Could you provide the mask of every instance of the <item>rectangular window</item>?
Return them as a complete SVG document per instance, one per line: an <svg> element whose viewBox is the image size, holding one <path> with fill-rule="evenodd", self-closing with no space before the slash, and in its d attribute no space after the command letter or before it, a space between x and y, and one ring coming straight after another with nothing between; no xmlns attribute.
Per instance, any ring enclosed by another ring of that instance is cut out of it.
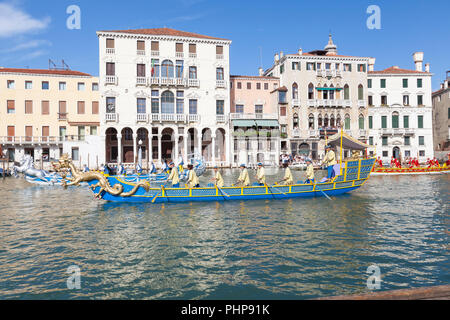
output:
<svg viewBox="0 0 450 320"><path fill-rule="evenodd" d="M417 80L417 88L422 88L422 80L423 79L419 78Z"/></svg>
<svg viewBox="0 0 450 320"><path fill-rule="evenodd" d="M183 78L184 67L183 64L184 63L183 60L177 60L176 63L176 71L175 69L176 74L176 78Z"/></svg>
<svg viewBox="0 0 450 320"><path fill-rule="evenodd" d="M235 111L236 113L240 113L243 114L244 112L244 105L236 105L235 107Z"/></svg>
<svg viewBox="0 0 450 320"><path fill-rule="evenodd" d="M197 67L194 66L190 66L189 69L189 79L197 79Z"/></svg>
<svg viewBox="0 0 450 320"><path fill-rule="evenodd" d="M192 99L190 100L189 101L189 114L196 115L197 113L197 101L196 99Z"/></svg>
<svg viewBox="0 0 450 320"><path fill-rule="evenodd" d="M237 84L237 89L242 89L242 84L243 83L239 82Z"/></svg>
<svg viewBox="0 0 450 320"><path fill-rule="evenodd" d="M300 70L300 62L292 62L292 70Z"/></svg>
<svg viewBox="0 0 450 320"><path fill-rule="evenodd" d="M25 81L25 89L27 90L31 90L32 88L32 81Z"/></svg>
<svg viewBox="0 0 450 320"><path fill-rule="evenodd" d="M145 64L137 64L137 77L145 77L146 75Z"/></svg>
<svg viewBox="0 0 450 320"><path fill-rule="evenodd" d="M261 83L256 83L256 88L257 90L261 90Z"/></svg>
<svg viewBox="0 0 450 320"><path fill-rule="evenodd" d="M308 71L312 71L316 70L316 66L315 63L309 62L307 62L306 67L306 68Z"/></svg>
<svg viewBox="0 0 450 320"><path fill-rule="evenodd" d="M33 127L31 126L26 126L25 129L25 137L26 141L32 141L33 133Z"/></svg>
<svg viewBox="0 0 450 320"><path fill-rule="evenodd" d="M151 41L151 51L158 52L159 50L159 42L157 41Z"/></svg>
<svg viewBox="0 0 450 320"><path fill-rule="evenodd" d="M279 91L279 103L286 103L286 92L284 91Z"/></svg>
<svg viewBox="0 0 450 320"><path fill-rule="evenodd" d="M344 71L351 72L352 71L351 64L344 64Z"/></svg>
<svg viewBox="0 0 450 320"><path fill-rule="evenodd" d="M90 135L94 135L93 136L97 135L97 126L90 126Z"/></svg>
<svg viewBox="0 0 450 320"><path fill-rule="evenodd" d="M373 116L369 116L369 120L368 118L369 124L369 129L373 129Z"/></svg>
<svg viewBox="0 0 450 320"><path fill-rule="evenodd" d="M409 106L409 95L403 95L403 105L405 106Z"/></svg>
<svg viewBox="0 0 450 320"><path fill-rule="evenodd" d="M388 151L384 151L382 152L383 156L384 157L386 157L384 158L388 157Z"/></svg>
<svg viewBox="0 0 450 320"><path fill-rule="evenodd" d="M420 150L419 152L419 156L421 157L425 157L425 151L424 150Z"/></svg>
<svg viewBox="0 0 450 320"><path fill-rule="evenodd" d="M392 115L392 128L399 128L399 115Z"/></svg>
<svg viewBox="0 0 450 320"><path fill-rule="evenodd" d="M15 112L15 101L13 100L8 100L7 103L7 113L10 114L14 114Z"/></svg>
<svg viewBox="0 0 450 320"><path fill-rule="evenodd" d="M152 98L152 104L151 106L153 115L154 114L159 114L159 99L157 98Z"/></svg>
<svg viewBox="0 0 450 320"><path fill-rule="evenodd" d="M403 78L402 83L403 88L408 88L408 79L404 79Z"/></svg>
<svg viewBox="0 0 450 320"><path fill-rule="evenodd" d="M255 105L255 114L263 114L263 105Z"/></svg>
<svg viewBox="0 0 450 320"><path fill-rule="evenodd" d="M92 114L99 114L99 102L97 101L93 101L92 104Z"/></svg>
<svg viewBox="0 0 450 320"><path fill-rule="evenodd" d="M388 105L387 96L381 96L381 104L382 106L386 106Z"/></svg>
<svg viewBox="0 0 450 320"><path fill-rule="evenodd" d="M106 100L106 113L116 113L116 98L114 97L107 97Z"/></svg>
<svg viewBox="0 0 450 320"><path fill-rule="evenodd" d="M420 115L418 117L418 128L424 128L423 117L424 116Z"/></svg>
<svg viewBox="0 0 450 320"><path fill-rule="evenodd" d="M382 116L381 119L381 128L386 129L387 127L387 116Z"/></svg>
<svg viewBox="0 0 450 320"><path fill-rule="evenodd" d="M224 69L222 68L217 68L216 71L216 80L224 80Z"/></svg>
<svg viewBox="0 0 450 320"><path fill-rule="evenodd" d="M77 114L85 114L85 102L83 101L78 101L77 104Z"/></svg>
<svg viewBox="0 0 450 320"><path fill-rule="evenodd" d="M72 147L72 160L74 161L78 161L79 159L79 148L77 147Z"/></svg>
<svg viewBox="0 0 450 320"><path fill-rule="evenodd" d="M160 68L159 59L152 59L151 72L151 76L155 78L159 78L160 74Z"/></svg>
<svg viewBox="0 0 450 320"><path fill-rule="evenodd" d="M407 136L405 137L404 138L404 145L406 146L410 146L410 138L411 137Z"/></svg>
<svg viewBox="0 0 450 320"><path fill-rule="evenodd" d="M373 106L373 96L368 96L368 104L369 106Z"/></svg>
<svg viewBox="0 0 450 320"><path fill-rule="evenodd" d="M98 83L92 83L92 91L99 91L99 87Z"/></svg>
<svg viewBox="0 0 450 320"><path fill-rule="evenodd" d="M418 95L417 98L417 102L418 106L422 106L423 104L423 95Z"/></svg>
<svg viewBox="0 0 450 320"><path fill-rule="evenodd" d="M61 91L65 91L66 89L66 82L59 82L59 90Z"/></svg>
<svg viewBox="0 0 450 320"><path fill-rule="evenodd" d="M137 50L141 51L145 51L145 41L139 40L137 42Z"/></svg>
<svg viewBox="0 0 450 320"><path fill-rule="evenodd" d="M284 65L283 63L280 67L280 73L281 75L284 71Z"/></svg>
<svg viewBox="0 0 450 320"><path fill-rule="evenodd" d="M409 128L409 116L404 116L403 120L404 128Z"/></svg>
<svg viewBox="0 0 450 320"><path fill-rule="evenodd" d="M42 84L42 90L49 90L49 82L47 81L43 81Z"/></svg>
<svg viewBox="0 0 450 320"><path fill-rule="evenodd" d="M63 120L67 119L67 114L66 101L59 101L58 111L58 116L59 120Z"/></svg>
<svg viewBox="0 0 450 320"><path fill-rule="evenodd" d="M106 39L106 48L111 49L115 48L115 46L114 39Z"/></svg>
<svg viewBox="0 0 450 320"><path fill-rule="evenodd" d="M386 79L380 79L380 88L386 88Z"/></svg>
<svg viewBox="0 0 450 320"><path fill-rule="evenodd" d="M366 65L364 64L358 64L358 71L361 72L366 72Z"/></svg>
<svg viewBox="0 0 450 320"><path fill-rule="evenodd" d="M419 146L424 146L425 144L424 136L419 136Z"/></svg>
<svg viewBox="0 0 450 320"><path fill-rule="evenodd" d="M216 54L219 55L223 55L223 46L216 46Z"/></svg>
<svg viewBox="0 0 450 320"><path fill-rule="evenodd" d="M388 146L388 137L382 137L382 146Z"/></svg>
<svg viewBox="0 0 450 320"><path fill-rule="evenodd" d="M280 109L280 116L286 116L286 107L285 106L281 106Z"/></svg>
<svg viewBox="0 0 450 320"><path fill-rule="evenodd" d="M177 99L176 102L176 113L179 114L184 114L184 99L180 98L182 99Z"/></svg>
<svg viewBox="0 0 450 320"><path fill-rule="evenodd" d="M25 114L32 114L33 112L33 105L32 101L28 100L26 101L25 102Z"/></svg>
<svg viewBox="0 0 450 320"><path fill-rule="evenodd" d="M368 79L368 88L372 88L372 79Z"/></svg>
<svg viewBox="0 0 450 320"><path fill-rule="evenodd" d="M176 43L176 53L182 53L184 52L183 43Z"/></svg>
<svg viewBox="0 0 450 320"><path fill-rule="evenodd" d="M50 135L50 131L49 126L43 126L42 129L42 136L44 137L48 137Z"/></svg>
<svg viewBox="0 0 450 320"><path fill-rule="evenodd" d="M115 63L111 63L109 62L107 63L106 64L106 75L109 76L115 76Z"/></svg>
<svg viewBox="0 0 450 320"><path fill-rule="evenodd" d="M146 99L144 98L137 98L137 113L140 114L145 114L146 112Z"/></svg>
<svg viewBox="0 0 450 320"><path fill-rule="evenodd" d="M78 86L78 91L84 91L85 89L85 83L83 83L79 82L77 88Z"/></svg>
<svg viewBox="0 0 450 320"><path fill-rule="evenodd" d="M264 90L268 90L269 88L269 84L268 83L264 83Z"/></svg>
<svg viewBox="0 0 450 320"><path fill-rule="evenodd" d="M224 115L224 100L217 100L216 103L216 115Z"/></svg>
<svg viewBox="0 0 450 320"><path fill-rule="evenodd" d="M49 101L42 101L41 104L41 114L44 115L49 115L50 113Z"/></svg>
<svg viewBox="0 0 450 320"><path fill-rule="evenodd" d="M247 85L247 89L250 90L251 90L252 86L250 82L248 82Z"/></svg>
<svg viewBox="0 0 450 320"><path fill-rule="evenodd" d="M189 44L189 53L192 54L196 54L197 52L196 48L196 44Z"/></svg>
<svg viewBox="0 0 450 320"><path fill-rule="evenodd" d="M369 145L373 146L374 139L372 138L374 137L369 137Z"/></svg>
<svg viewBox="0 0 450 320"><path fill-rule="evenodd" d="M7 88L10 89L15 89L15 81L13 80L7 80Z"/></svg>

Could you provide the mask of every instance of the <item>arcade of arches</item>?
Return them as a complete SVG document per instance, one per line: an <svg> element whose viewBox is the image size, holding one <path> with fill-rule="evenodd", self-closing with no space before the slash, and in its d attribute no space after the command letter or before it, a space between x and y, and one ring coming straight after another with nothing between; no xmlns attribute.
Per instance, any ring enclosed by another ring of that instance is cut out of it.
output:
<svg viewBox="0 0 450 320"><path fill-rule="evenodd" d="M110 127L105 132L105 155L106 163L136 163L138 159L138 154L139 148L141 148L143 161L162 163L165 160L172 160L177 163L180 155L186 163L189 155L201 153L206 162L213 165L228 162L227 156L226 131L224 128L211 129L209 128L200 129L196 128L190 128L184 133L185 128L169 127L163 127L143 128L133 129L128 127L120 129Z"/></svg>

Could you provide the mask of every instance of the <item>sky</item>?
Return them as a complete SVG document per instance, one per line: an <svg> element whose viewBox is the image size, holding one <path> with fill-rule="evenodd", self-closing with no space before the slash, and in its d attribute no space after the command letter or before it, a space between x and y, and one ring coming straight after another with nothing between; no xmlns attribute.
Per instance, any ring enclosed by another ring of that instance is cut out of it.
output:
<svg viewBox="0 0 450 320"><path fill-rule="evenodd" d="M280 1L252 0L167 0L163 1L147 0L110 1L98 0L39 0L0 0L0 67L48 68L48 60L59 61L63 59L71 69L97 75L99 67L98 39L95 31L102 30L153 28L165 27L208 35L232 40L230 61L231 75L257 75L260 66L266 69L272 65L274 54L283 50L285 54L296 53L300 47L305 52L324 48L328 41L328 34L331 32L339 54L376 58L375 70L381 70L397 64L401 68L414 69L412 54L418 51L424 52L424 63L430 63L433 75L433 89L436 90L445 78L445 72L450 69L450 34L448 24L448 13L450 9L450 1L446 0L386 0L323 0L319 1L293 0ZM66 11L71 4L80 7L81 19L80 29L68 29L66 23L70 16ZM368 29L367 23L374 11L367 12L370 5L376 5L380 10L380 28Z"/></svg>

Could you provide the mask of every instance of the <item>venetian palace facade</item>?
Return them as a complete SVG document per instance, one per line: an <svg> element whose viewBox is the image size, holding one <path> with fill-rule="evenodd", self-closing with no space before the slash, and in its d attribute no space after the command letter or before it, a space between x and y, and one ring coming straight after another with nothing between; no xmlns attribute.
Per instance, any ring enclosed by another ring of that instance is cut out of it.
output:
<svg viewBox="0 0 450 320"><path fill-rule="evenodd" d="M417 52L413 55L415 70L403 69L396 66L380 71L370 71L368 80L369 92L368 100L369 108L369 144L373 146L370 150L371 154L381 157L385 163L389 163L392 157L402 160L409 157L416 158L422 163L434 157L433 138L432 95L431 75L428 63L423 71L423 52Z"/></svg>
<svg viewBox="0 0 450 320"><path fill-rule="evenodd" d="M69 70L53 70L0 68L0 89L1 93L0 108L0 143L3 149L8 151L10 161L20 161L25 154L29 154L37 161L42 160L47 163L52 159L58 159L63 152L70 154L74 160L78 161L81 153L90 154L90 159L84 158L84 162L93 165L96 157L95 145L99 145L96 140L99 124L99 89L98 78L85 73Z"/></svg>
<svg viewBox="0 0 450 320"><path fill-rule="evenodd" d="M105 150L100 150L101 158L107 163L135 163L139 147L143 150L144 167L147 160L160 164L167 159L177 160L181 155L185 162L189 154L201 153L209 165L230 165L230 141L229 122L230 104L229 48L232 41L165 28L153 29L106 31L98 31L100 60L100 89L101 93L100 108L101 134Z"/></svg>
<svg viewBox="0 0 450 320"><path fill-rule="evenodd" d="M450 151L450 71L446 71L446 80L441 84L441 88L432 94L433 98L433 113L434 117L433 121L434 133L434 144L435 150L440 151Z"/></svg>
<svg viewBox="0 0 450 320"><path fill-rule="evenodd" d="M318 159L324 154L324 147L327 137L337 133L340 126L349 134L365 142L367 141L367 70L370 58L364 57L343 56L337 54L337 47L333 42L330 34L328 45L322 50L318 50L306 53L301 49L295 54L284 55L283 52L275 55L273 66L265 71L264 75L276 77L280 79L277 102L279 111L279 118L281 129L281 152L294 155L299 154Z"/></svg>

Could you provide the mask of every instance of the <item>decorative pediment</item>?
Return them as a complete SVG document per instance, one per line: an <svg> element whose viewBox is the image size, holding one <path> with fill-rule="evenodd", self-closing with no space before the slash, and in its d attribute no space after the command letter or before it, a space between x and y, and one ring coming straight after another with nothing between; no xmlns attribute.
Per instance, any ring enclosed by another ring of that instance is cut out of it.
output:
<svg viewBox="0 0 450 320"><path fill-rule="evenodd" d="M147 58L140 56L138 57L133 61L137 64L149 64L149 60Z"/></svg>
<svg viewBox="0 0 450 320"><path fill-rule="evenodd" d="M103 92L102 97L118 97L120 94L117 92L111 89L110 90Z"/></svg>
<svg viewBox="0 0 450 320"><path fill-rule="evenodd" d="M219 94L217 94L214 96L216 100L225 100L227 97L225 95Z"/></svg>
<svg viewBox="0 0 450 320"><path fill-rule="evenodd" d="M104 55L103 60L106 64L107 62L111 63L116 63L116 61L115 57L111 56L105 56Z"/></svg>
<svg viewBox="0 0 450 320"><path fill-rule="evenodd" d="M392 108L402 108L403 106L404 105L397 103L395 103L389 106Z"/></svg>
<svg viewBox="0 0 450 320"><path fill-rule="evenodd" d="M200 95L196 92L192 92L187 95L186 96L187 98L192 99L199 99L200 97Z"/></svg>
<svg viewBox="0 0 450 320"><path fill-rule="evenodd" d="M139 92L138 90L135 94L135 97L138 98L149 98L152 96L148 94L145 91L141 90Z"/></svg>
<svg viewBox="0 0 450 320"><path fill-rule="evenodd" d="M235 104L240 105L245 105L245 101L240 99L236 100L235 99Z"/></svg>

